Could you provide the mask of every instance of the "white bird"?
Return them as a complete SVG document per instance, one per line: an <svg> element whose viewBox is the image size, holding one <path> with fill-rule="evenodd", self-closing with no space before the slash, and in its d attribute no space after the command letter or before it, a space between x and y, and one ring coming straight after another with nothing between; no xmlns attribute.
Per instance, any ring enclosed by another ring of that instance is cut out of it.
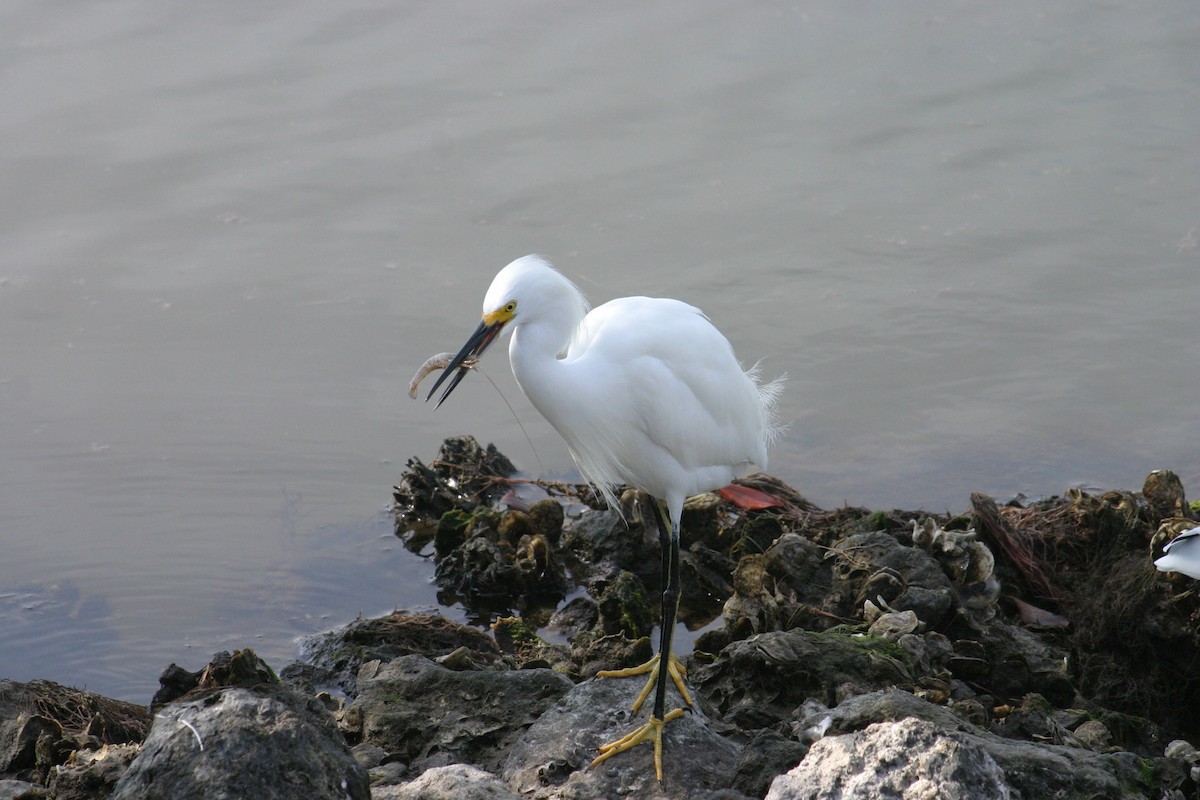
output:
<svg viewBox="0 0 1200 800"><path fill-rule="evenodd" d="M478 358L502 332L512 332L509 354L514 376L527 398L563 437L584 478L599 489L611 507L617 508L615 490L629 484L654 497L664 555L659 654L640 668L599 673L605 677L649 673L648 683L632 709L636 713L654 686L655 700L651 721L624 738L603 747L591 766L645 741L654 743L657 778L661 781L663 724L684 714L682 707L665 711L667 676L672 677L687 705L692 703L684 684L684 667L670 651L679 594L679 524L686 497L725 486L734 478L767 469L767 448L782 430L774 422L774 408L783 379L760 385L756 369L742 370L729 343L700 310L677 300L634 297L615 299L590 311L582 292L541 257L532 255L515 260L497 273L484 299L482 322L439 377L426 400L454 373L437 404L441 405L470 369L463 363Z"/></svg>
<svg viewBox="0 0 1200 800"><path fill-rule="evenodd" d="M1200 581L1200 525L1181 533L1169 542L1164 548L1164 555L1154 561L1157 570L1164 572L1178 572Z"/></svg>

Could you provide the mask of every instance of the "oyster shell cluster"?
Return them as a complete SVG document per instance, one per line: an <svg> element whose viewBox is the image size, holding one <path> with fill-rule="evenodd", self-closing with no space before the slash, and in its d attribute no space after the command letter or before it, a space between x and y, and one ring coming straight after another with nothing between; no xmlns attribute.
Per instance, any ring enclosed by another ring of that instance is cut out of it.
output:
<svg viewBox="0 0 1200 800"><path fill-rule="evenodd" d="M924 550L934 557L953 582L965 607L986 617L992 616L1000 591L1000 584L994 573L995 559L991 551L983 542L979 541L973 528L963 531L943 529L932 518L926 518L923 523L913 520L912 536L914 545Z"/></svg>

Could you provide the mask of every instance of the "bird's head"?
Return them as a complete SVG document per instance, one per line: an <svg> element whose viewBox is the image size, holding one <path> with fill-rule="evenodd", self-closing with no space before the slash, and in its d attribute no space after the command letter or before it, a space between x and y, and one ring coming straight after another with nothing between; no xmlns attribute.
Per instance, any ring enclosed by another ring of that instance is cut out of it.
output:
<svg viewBox="0 0 1200 800"><path fill-rule="evenodd" d="M578 296L578 290L564 278L542 256L530 255L514 260L496 275L485 297L481 322L461 349L446 367L427 395L427 402L449 376L454 375L439 398L438 407L446 400L469 370L470 364L464 365L468 360L472 364L480 358L484 352L506 329L511 330L510 323L519 322L522 313L537 306L553 308L555 304L547 297L547 289L561 282L569 286Z"/></svg>

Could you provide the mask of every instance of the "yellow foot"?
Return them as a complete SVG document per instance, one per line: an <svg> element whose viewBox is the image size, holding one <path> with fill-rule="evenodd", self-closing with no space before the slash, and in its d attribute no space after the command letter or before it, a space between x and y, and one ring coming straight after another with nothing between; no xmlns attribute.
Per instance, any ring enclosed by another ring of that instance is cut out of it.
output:
<svg viewBox="0 0 1200 800"><path fill-rule="evenodd" d="M593 768L610 757L628 750L639 744L646 742L654 742L654 758L657 780L661 783L663 779L662 757L663 729L666 723L678 718L684 714L684 709L677 708L665 714L662 720L652 717L645 725L616 741L598 748L599 754L589 766Z"/></svg>
<svg viewBox="0 0 1200 800"><path fill-rule="evenodd" d="M650 661L636 667L614 670L603 670L597 672L597 677L601 678L622 677L629 677L648 673L649 677L644 688L636 699L632 707L632 712L636 715L655 686L660 670L660 655L656 654ZM668 660L668 673L673 680L683 700L689 707L693 705L692 699L685 685L686 669L680 660L672 654Z"/></svg>

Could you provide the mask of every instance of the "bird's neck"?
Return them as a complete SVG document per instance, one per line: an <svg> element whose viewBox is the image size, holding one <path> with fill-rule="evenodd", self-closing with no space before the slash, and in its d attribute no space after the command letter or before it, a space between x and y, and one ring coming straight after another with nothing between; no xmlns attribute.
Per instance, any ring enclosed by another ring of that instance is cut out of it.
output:
<svg viewBox="0 0 1200 800"><path fill-rule="evenodd" d="M562 412L561 404L569 400L562 391L561 372L568 367L561 358L566 352L578 323L564 317L557 319L545 319L532 324L519 325L513 332L509 350L510 360L513 373L522 390L542 415L558 428L556 422Z"/></svg>

